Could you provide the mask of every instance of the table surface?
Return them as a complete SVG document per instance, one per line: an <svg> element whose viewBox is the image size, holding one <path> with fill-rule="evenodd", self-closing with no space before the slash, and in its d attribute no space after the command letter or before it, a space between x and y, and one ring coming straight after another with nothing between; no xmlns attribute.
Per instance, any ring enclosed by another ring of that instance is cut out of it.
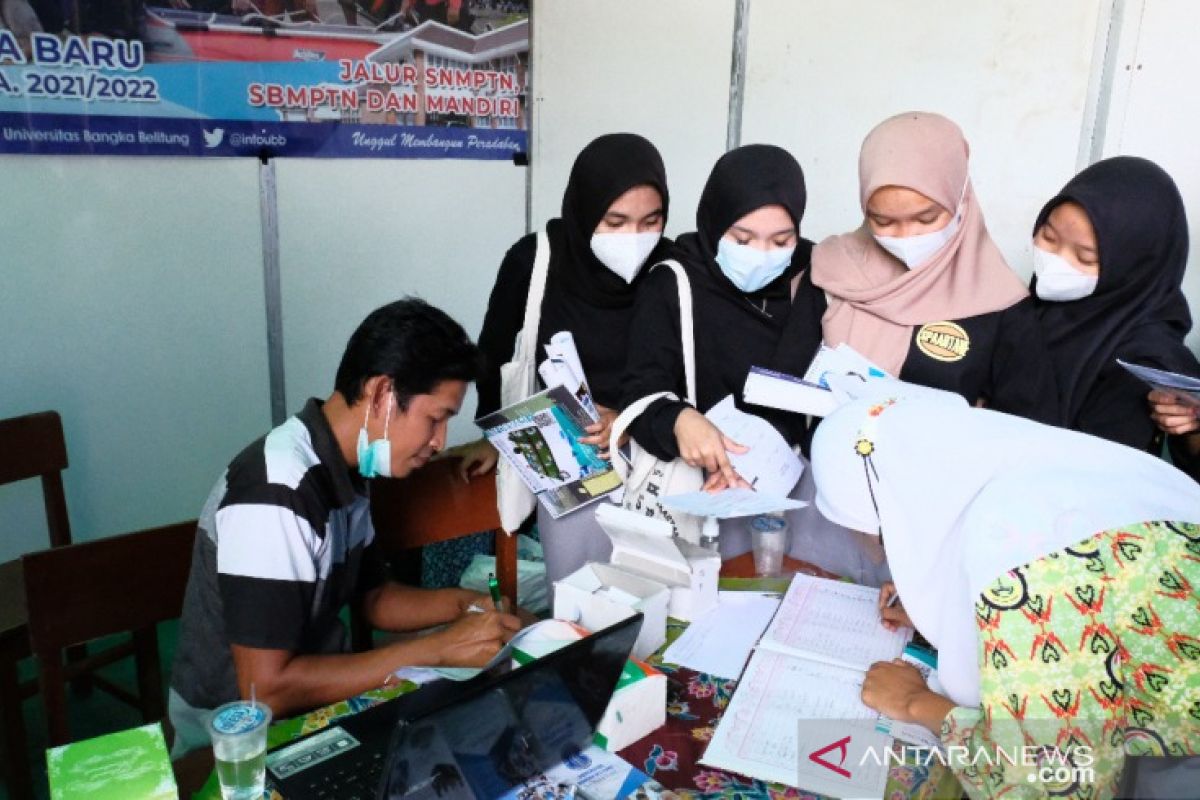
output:
<svg viewBox="0 0 1200 800"><path fill-rule="evenodd" d="M752 800L819 796L706 768L700 769L697 763L713 730L737 683L662 663L660 654L686 627L686 623L670 620L667 643L649 661L668 675L668 720L664 726L618 754L634 766L651 774L683 800L709 800L730 797ZM394 697L416 687L403 685L377 690L272 726L271 747L328 725L330 721ZM782 576L756 577L751 553L725 561L721 568L722 589L785 590L793 573L800 572L834 578L838 577L808 563L786 557ZM928 798L960 793L951 774L936 768L891 767L887 797L899 792L908 798ZM211 748L200 749L172 764L181 798L217 799Z"/></svg>

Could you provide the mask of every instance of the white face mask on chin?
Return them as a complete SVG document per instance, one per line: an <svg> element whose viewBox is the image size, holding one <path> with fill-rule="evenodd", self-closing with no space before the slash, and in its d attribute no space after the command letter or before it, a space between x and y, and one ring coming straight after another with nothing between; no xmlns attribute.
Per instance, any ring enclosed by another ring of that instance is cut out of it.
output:
<svg viewBox="0 0 1200 800"><path fill-rule="evenodd" d="M916 269L928 262L935 254L947 244L957 231L960 224L961 214L960 210L945 227L940 230L929 233L906 237L894 237L875 235L875 240L886 250L911 269Z"/></svg>
<svg viewBox="0 0 1200 800"><path fill-rule="evenodd" d="M1033 269L1037 279L1035 290L1038 297L1043 300L1057 302L1065 302L1081 299L1094 293L1098 280L1098 275L1087 275L1056 254L1041 249L1035 246L1033 250Z"/></svg>
<svg viewBox="0 0 1200 800"><path fill-rule="evenodd" d="M662 237L662 232L649 232L645 233L594 233L589 243L595 257L610 270L629 283L633 281Z"/></svg>

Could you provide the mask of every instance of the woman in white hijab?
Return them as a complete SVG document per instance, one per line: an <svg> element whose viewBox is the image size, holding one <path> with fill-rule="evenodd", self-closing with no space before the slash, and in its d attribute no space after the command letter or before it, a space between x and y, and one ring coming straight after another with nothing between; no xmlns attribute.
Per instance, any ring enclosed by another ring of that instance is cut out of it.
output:
<svg viewBox="0 0 1200 800"><path fill-rule="evenodd" d="M1159 458L1094 437L967 405L961 398L897 397L857 400L829 416L817 430L812 452L817 505L828 519L852 529L880 533L902 606L913 626L939 650L939 678L946 695L931 692L915 669L898 662L875 664L863 684L863 703L895 719L918 722L941 735L952 766L972 797L1061 795L1105 798L1117 793L1126 755L1192 756L1200 751L1200 486ZM1192 770L1188 785L1200 787L1200 773Z"/></svg>

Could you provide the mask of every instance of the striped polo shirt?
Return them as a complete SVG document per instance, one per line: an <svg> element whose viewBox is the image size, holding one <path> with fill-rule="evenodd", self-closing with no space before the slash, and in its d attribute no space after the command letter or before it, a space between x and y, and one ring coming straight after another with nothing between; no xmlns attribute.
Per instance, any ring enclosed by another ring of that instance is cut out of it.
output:
<svg viewBox="0 0 1200 800"><path fill-rule="evenodd" d="M300 412L239 453L218 481L202 510L183 611L178 648L172 672L171 686L192 708L213 708L238 696L230 644L302 654L347 652L348 636L337 614L349 601L384 581L384 571L371 546L374 536L365 481L349 468L322 412L322 402L311 398Z"/></svg>

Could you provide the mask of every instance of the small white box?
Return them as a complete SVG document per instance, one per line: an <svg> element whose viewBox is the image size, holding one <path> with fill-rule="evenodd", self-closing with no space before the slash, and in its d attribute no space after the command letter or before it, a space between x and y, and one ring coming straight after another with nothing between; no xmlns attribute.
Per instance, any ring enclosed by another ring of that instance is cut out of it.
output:
<svg viewBox="0 0 1200 800"><path fill-rule="evenodd" d="M718 599L718 584L721 561L718 553L672 536L671 524L611 504L598 506L596 518L613 543L612 564L630 573L666 584L670 591L668 615L684 621L693 621L716 606Z"/></svg>
<svg viewBox="0 0 1200 800"><path fill-rule="evenodd" d="M657 650L665 641L667 608L669 603L669 593L665 584L634 575L610 564L590 563L555 583L554 604L554 618L575 622L592 631L599 631L639 611L644 615L642 627L633 649L633 657L643 659Z"/></svg>

